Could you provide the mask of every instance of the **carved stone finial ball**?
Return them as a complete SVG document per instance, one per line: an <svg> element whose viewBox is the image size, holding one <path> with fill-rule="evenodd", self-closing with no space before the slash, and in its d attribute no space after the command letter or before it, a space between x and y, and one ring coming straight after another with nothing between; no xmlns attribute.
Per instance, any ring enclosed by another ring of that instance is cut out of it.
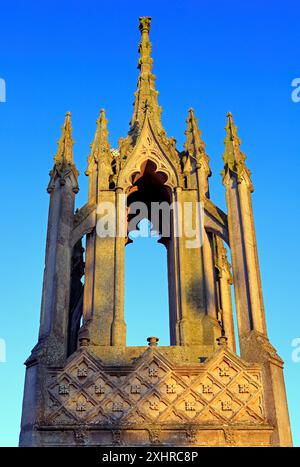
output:
<svg viewBox="0 0 300 467"><path fill-rule="evenodd" d="M78 334L79 347L85 347L89 345L90 343L90 339L89 332L87 326L83 326L80 330Z"/></svg>
<svg viewBox="0 0 300 467"><path fill-rule="evenodd" d="M149 347L150 346L157 346L159 339L160 338L154 337L148 337L147 339Z"/></svg>
<svg viewBox="0 0 300 467"><path fill-rule="evenodd" d="M225 335L221 335L221 337L219 337L216 339L218 343L219 346L227 346L228 340L228 339Z"/></svg>
<svg viewBox="0 0 300 467"><path fill-rule="evenodd" d="M149 32L150 31L151 23L151 17L140 17L139 20L139 28L141 32L145 31Z"/></svg>

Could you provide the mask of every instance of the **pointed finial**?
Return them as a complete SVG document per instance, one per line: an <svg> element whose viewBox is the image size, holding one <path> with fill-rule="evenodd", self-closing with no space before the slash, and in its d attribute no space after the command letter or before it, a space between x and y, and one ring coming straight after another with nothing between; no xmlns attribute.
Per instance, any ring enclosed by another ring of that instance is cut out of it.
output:
<svg viewBox="0 0 300 467"><path fill-rule="evenodd" d="M227 116L227 123L225 127L226 132L226 136L224 142L225 146L225 150L223 156L224 165L224 169L222 172L223 180L224 182L225 175L230 171L236 174L240 177L243 173L247 174L247 178L249 179L249 185L252 192L253 188L250 178L251 173L247 167L245 162L246 156L240 149L241 141L237 133L237 127L234 123L232 113L228 111Z"/></svg>
<svg viewBox="0 0 300 467"><path fill-rule="evenodd" d="M191 162L191 158L188 156L184 158L183 163L183 169L182 171L184 175L188 175L192 172L193 168Z"/></svg>
<svg viewBox="0 0 300 467"><path fill-rule="evenodd" d="M102 108L100 111L98 119L96 121L96 130L95 134L94 139L91 145L91 150L90 154L88 158L88 167L85 173L88 176L92 171L94 166L99 162L101 158L107 155L110 155L110 146L108 141L108 137L109 133L107 127L107 123L108 121L105 115L105 110Z"/></svg>
<svg viewBox="0 0 300 467"><path fill-rule="evenodd" d="M206 156L205 151L205 144L201 137L202 133L198 127L198 121L195 116L194 111L191 107L188 111L188 117L186 120L187 125L187 129L185 132L186 137L186 141L184 145L185 149L189 154L192 157L198 161L201 157Z"/></svg>
<svg viewBox="0 0 300 467"><path fill-rule="evenodd" d="M185 130L186 140L184 146L187 156L196 162L196 167L200 168L200 170L203 170L204 177L207 178L211 176L211 173L209 165L209 158L205 150L205 144L202 138L202 134L198 126L198 122L195 116L194 111L191 107L188 111L188 118L186 119L187 127L186 132Z"/></svg>
<svg viewBox="0 0 300 467"><path fill-rule="evenodd" d="M174 143L174 139L170 138L168 139L165 131L162 125L161 118L162 109L158 103L158 92L155 88L155 76L152 72L153 60L151 56L152 47L149 36L151 21L151 17L147 16L139 17L139 27L141 34L141 38L138 49L140 55L138 63L138 67L140 71L137 85L137 89L134 95L134 107L128 134L125 138L119 138L120 167L124 164L138 142L147 121L156 137L169 153L180 172L180 164L179 155Z"/></svg>
<svg viewBox="0 0 300 467"><path fill-rule="evenodd" d="M138 69L147 68L143 71L151 72L152 70L153 59L151 58L151 54L152 46L149 39L149 34L151 26L151 17L139 17L139 28L141 32L141 39L138 50L140 54L140 57L138 65Z"/></svg>
<svg viewBox="0 0 300 467"><path fill-rule="evenodd" d="M62 134L58 142L58 147L55 157L54 155L54 160L57 165L62 164L63 160L68 161L72 161L73 157L72 150L74 142L72 138L71 112L67 112L66 114L64 123L62 127Z"/></svg>
<svg viewBox="0 0 300 467"><path fill-rule="evenodd" d="M158 104L157 98L158 93L155 89L155 76L152 72L153 60L151 56L152 46L149 36L151 21L151 17L146 16L139 18L139 28L141 32L141 39L138 47L138 51L140 55L138 63L138 67L140 70L140 74L138 80L137 90L135 93L135 98L133 115L130 124L131 127L129 133L133 133L141 129L145 120L146 114L150 115L156 126L157 126L162 130L160 115L161 115L161 108Z"/></svg>
<svg viewBox="0 0 300 467"><path fill-rule="evenodd" d="M96 130L93 142L91 145L91 151L88 160L88 166L85 174L89 176L89 175L93 174L89 181L89 199L96 199L100 190L108 190L113 172L112 165L113 159L108 138L109 133L107 129L107 124L108 120L106 118L104 109L101 109L99 117L96 121ZM94 176L95 173L96 179Z"/></svg>
<svg viewBox="0 0 300 467"><path fill-rule="evenodd" d="M53 188L53 182L55 178L55 174L58 174L60 176L62 183L68 173L72 172L75 178L76 182L73 188L74 192L78 192L77 178L79 174L76 168L75 164L73 160L73 149L74 141L72 137L71 112L66 112L64 123L62 127L62 134L58 142L58 146L56 154L53 159L54 159L54 166L50 173L50 182L47 191L51 192Z"/></svg>
<svg viewBox="0 0 300 467"><path fill-rule="evenodd" d="M107 127L108 120L107 119L105 114L105 110L102 108L100 111L99 117L97 120L97 124L99 128L99 136L101 140L101 142L107 142L109 133Z"/></svg>
<svg viewBox="0 0 300 467"><path fill-rule="evenodd" d="M228 112L227 115L227 123L226 128L225 126L227 132L226 136L226 140L232 141L236 140L239 146L241 144L241 140L238 138L237 133L237 128L233 121L233 117L231 112Z"/></svg>
<svg viewBox="0 0 300 467"><path fill-rule="evenodd" d="M59 171L63 170L67 166L73 164L73 149L74 141L72 138L72 136L71 113L67 111L65 118L64 123L62 127L62 135L58 142L58 147L56 155L54 157L55 164L59 170Z"/></svg>

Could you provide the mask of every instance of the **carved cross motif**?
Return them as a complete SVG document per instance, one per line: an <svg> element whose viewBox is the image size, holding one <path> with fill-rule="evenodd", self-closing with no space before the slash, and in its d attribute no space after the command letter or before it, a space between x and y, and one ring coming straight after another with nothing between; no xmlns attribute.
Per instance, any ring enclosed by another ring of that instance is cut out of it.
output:
<svg viewBox="0 0 300 467"><path fill-rule="evenodd" d="M95 394L105 394L105 388L103 386L99 385L95 385L94 390L95 388Z"/></svg>
<svg viewBox="0 0 300 467"><path fill-rule="evenodd" d="M176 393L176 385L174 384L167 384L167 393L172 394Z"/></svg>
<svg viewBox="0 0 300 467"><path fill-rule="evenodd" d="M223 377L228 376L229 376L229 375L227 367L223 366L222 365L219 369L219 376Z"/></svg>
<svg viewBox="0 0 300 467"><path fill-rule="evenodd" d="M158 370L156 368L150 367L149 370L149 376L152 377L156 377L158 374Z"/></svg>
<svg viewBox="0 0 300 467"><path fill-rule="evenodd" d="M141 389L140 385L134 384L135 385L131 385L131 394L139 394L141 393Z"/></svg>
<svg viewBox="0 0 300 467"><path fill-rule="evenodd" d="M150 409L153 410L158 411L159 409L158 403L155 401L154 402L150 402L149 405Z"/></svg>
<svg viewBox="0 0 300 467"><path fill-rule="evenodd" d="M86 368L78 368L77 371L77 376L80 377L87 377L88 375L88 369Z"/></svg>
<svg viewBox="0 0 300 467"><path fill-rule="evenodd" d="M195 411L195 402L186 401L185 404L185 410L188 411Z"/></svg>
<svg viewBox="0 0 300 467"><path fill-rule="evenodd" d="M69 385L67 384L60 384L59 387L59 392L58 390L59 394L60 394L64 395L69 394Z"/></svg>
<svg viewBox="0 0 300 467"><path fill-rule="evenodd" d="M123 403L119 402L114 402L112 407L112 411L115 412L122 412L123 410Z"/></svg>
<svg viewBox="0 0 300 467"><path fill-rule="evenodd" d="M202 392L205 393L213 393L213 389L212 384L203 384Z"/></svg>
<svg viewBox="0 0 300 467"><path fill-rule="evenodd" d="M249 393L249 385L247 384L239 384L239 393Z"/></svg>
<svg viewBox="0 0 300 467"><path fill-rule="evenodd" d="M81 402L77 402L76 409L76 411L81 411L79 412L86 411L86 403L84 402L79 401Z"/></svg>
<svg viewBox="0 0 300 467"><path fill-rule="evenodd" d="M232 411L232 405L231 401L222 401L221 404L222 410L225 411Z"/></svg>

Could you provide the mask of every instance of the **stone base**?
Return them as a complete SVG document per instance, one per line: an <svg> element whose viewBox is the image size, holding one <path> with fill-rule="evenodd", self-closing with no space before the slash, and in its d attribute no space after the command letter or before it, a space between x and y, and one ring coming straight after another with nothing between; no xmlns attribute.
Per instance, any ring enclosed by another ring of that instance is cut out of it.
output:
<svg viewBox="0 0 300 467"><path fill-rule="evenodd" d="M222 346L212 355L204 357L195 349L180 347L156 347L138 348L126 348L118 350L119 358L123 363L118 365L112 359L112 350L83 347L69 358L64 368L51 368L47 365L39 369L40 378L36 392L36 410L31 410L31 424L23 417L20 446L69 446L76 445L99 446L147 446L151 445L172 446L272 446L274 426L269 420L266 411L262 372L262 365L254 363L249 364ZM31 399L31 409L35 405ZM24 396L24 408L27 401ZM109 361L104 362L109 354Z"/></svg>

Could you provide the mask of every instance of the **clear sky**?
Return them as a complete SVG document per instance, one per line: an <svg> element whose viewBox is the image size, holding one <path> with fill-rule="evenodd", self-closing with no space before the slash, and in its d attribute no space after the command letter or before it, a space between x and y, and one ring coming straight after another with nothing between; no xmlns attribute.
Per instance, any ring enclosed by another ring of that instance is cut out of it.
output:
<svg viewBox="0 0 300 467"><path fill-rule="evenodd" d="M253 177L254 188L253 201L269 336L285 363L286 384L295 446L300 444L299 403L300 363L292 360L292 340L300 336L299 264L299 214L300 104L291 100L291 81L299 76L300 5L298 1L213 1L180 0L143 2L137 1L24 1L2 2L0 37L1 50L0 77L5 79L7 90L6 103L0 103L1 205L1 308L0 337L6 342L6 363L0 363L0 445L16 445L18 441L24 374L24 362L37 340L48 205L47 182L65 113L72 111L75 161L80 172L80 192L77 197L77 206L84 204L87 198L86 160L95 129L95 121L102 106L106 109L112 147L116 147L119 138L127 133L137 77L138 16L151 14L154 66L165 128L169 136L174 136L182 149L188 107L195 109L211 161L211 198L225 210L225 198L220 176L226 114L229 110L233 113ZM140 240L128 247L126 254L126 310L129 344L142 344L149 334L158 335L167 344L167 299L165 250L155 239Z"/></svg>

